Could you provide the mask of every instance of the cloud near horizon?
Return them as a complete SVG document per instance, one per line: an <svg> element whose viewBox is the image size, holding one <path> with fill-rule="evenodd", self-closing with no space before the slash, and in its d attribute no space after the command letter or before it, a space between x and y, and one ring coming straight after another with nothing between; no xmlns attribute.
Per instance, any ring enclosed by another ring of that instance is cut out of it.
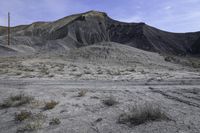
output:
<svg viewBox="0 0 200 133"><path fill-rule="evenodd" d="M180 1L168 0L165 1L161 0L153 0L149 1L145 0L112 0L114 1L108 0L1 0L0 3L1 6L0 11L0 25L7 26L7 13L11 11L11 25L13 26L25 24L29 24L33 22L40 21L53 21L58 19L72 14L85 12L90 10L94 10L106 12L111 18L122 21L127 22L144 22L150 25L163 30L174 32L187 32L200 31L200 0L178 0Z"/></svg>

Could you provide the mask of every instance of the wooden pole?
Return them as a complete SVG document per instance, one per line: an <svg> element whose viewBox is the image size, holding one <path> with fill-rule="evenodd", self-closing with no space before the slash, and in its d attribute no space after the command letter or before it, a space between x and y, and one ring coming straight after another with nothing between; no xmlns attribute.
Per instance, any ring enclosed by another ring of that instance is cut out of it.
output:
<svg viewBox="0 0 200 133"><path fill-rule="evenodd" d="M8 45L10 45L10 13L8 11Z"/></svg>

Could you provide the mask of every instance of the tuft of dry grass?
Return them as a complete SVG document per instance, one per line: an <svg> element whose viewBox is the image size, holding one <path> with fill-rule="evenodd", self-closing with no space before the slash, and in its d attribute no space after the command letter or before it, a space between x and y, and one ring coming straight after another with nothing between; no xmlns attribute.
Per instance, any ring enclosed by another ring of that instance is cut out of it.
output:
<svg viewBox="0 0 200 133"><path fill-rule="evenodd" d="M12 95L3 101L4 102L0 104L0 107L3 108L16 107L24 105L30 103L33 99L34 101L34 98L30 96L23 94L25 93L20 93L20 94L12 96Z"/></svg>
<svg viewBox="0 0 200 133"><path fill-rule="evenodd" d="M56 118L55 118L51 119L51 121L49 123L49 125L59 125L61 123L60 119Z"/></svg>
<svg viewBox="0 0 200 133"><path fill-rule="evenodd" d="M112 106L118 103L118 101L112 96L109 97L102 101L103 103L104 104L108 106Z"/></svg>
<svg viewBox="0 0 200 133"><path fill-rule="evenodd" d="M125 113L124 113L119 116L118 123L122 124L139 125L147 122L154 121L166 120L170 120L167 115L163 112L162 112L160 108L150 104L144 104L146 105L134 106L132 110L129 111L131 112Z"/></svg>
<svg viewBox="0 0 200 133"><path fill-rule="evenodd" d="M21 111L21 112L17 114L16 112L15 117L15 121L20 121L20 122L30 118L32 115L32 113L25 110Z"/></svg>
<svg viewBox="0 0 200 133"><path fill-rule="evenodd" d="M20 72L16 72L17 77L18 76L23 74Z"/></svg>
<svg viewBox="0 0 200 133"><path fill-rule="evenodd" d="M125 70L131 72L136 72L135 68L131 67L130 67Z"/></svg>
<svg viewBox="0 0 200 133"><path fill-rule="evenodd" d="M91 74L93 73L89 70L84 70L84 74Z"/></svg>
<svg viewBox="0 0 200 133"><path fill-rule="evenodd" d="M38 120L36 121L34 121L25 125L25 126L18 129L17 128L17 133L31 132L38 130L38 129L42 128L42 122Z"/></svg>
<svg viewBox="0 0 200 133"><path fill-rule="evenodd" d="M59 103L53 100L49 102L47 102L45 103L44 110L49 110L54 108L54 107Z"/></svg>
<svg viewBox="0 0 200 133"><path fill-rule="evenodd" d="M97 74L101 75L102 73L103 75L103 71L101 69L97 69Z"/></svg>
<svg viewBox="0 0 200 133"><path fill-rule="evenodd" d="M29 114L29 112L25 111L22 113L18 113L22 116L24 117L20 117L20 121L21 119L22 121L28 119L28 121L26 121L26 125L22 127L20 127L17 129L17 133L31 132L36 131L42 128L43 124L45 121L46 116L41 113L31 114L33 113Z"/></svg>

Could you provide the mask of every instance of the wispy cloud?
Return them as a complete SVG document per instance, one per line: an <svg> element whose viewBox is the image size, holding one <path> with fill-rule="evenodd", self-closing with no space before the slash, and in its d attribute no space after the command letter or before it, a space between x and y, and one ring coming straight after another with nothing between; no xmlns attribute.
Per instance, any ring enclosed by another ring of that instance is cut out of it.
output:
<svg viewBox="0 0 200 133"><path fill-rule="evenodd" d="M165 10L169 10L172 9L172 6L168 6L164 7Z"/></svg>

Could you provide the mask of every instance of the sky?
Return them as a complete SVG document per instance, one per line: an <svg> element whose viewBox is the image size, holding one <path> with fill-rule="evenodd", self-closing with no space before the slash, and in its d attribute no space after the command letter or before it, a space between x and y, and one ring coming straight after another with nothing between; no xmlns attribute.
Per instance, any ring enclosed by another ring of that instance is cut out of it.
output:
<svg viewBox="0 0 200 133"><path fill-rule="evenodd" d="M7 26L7 13L10 12L11 14L11 25L13 26L25 24L29 24L33 22L40 21L53 21L72 14L80 13L85 12L91 10L95 10L105 12L112 18L120 21L127 22L144 22L147 24L160 29L172 32L189 32L200 31L200 0L0 0L0 26Z"/></svg>

